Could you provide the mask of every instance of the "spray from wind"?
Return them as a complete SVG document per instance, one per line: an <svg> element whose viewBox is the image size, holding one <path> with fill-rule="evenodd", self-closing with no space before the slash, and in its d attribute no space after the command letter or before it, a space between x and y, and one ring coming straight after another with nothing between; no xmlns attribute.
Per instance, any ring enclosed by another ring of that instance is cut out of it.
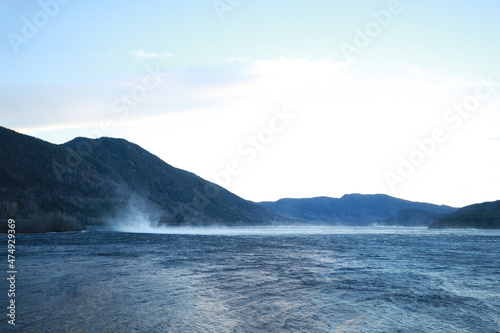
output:
<svg viewBox="0 0 500 333"><path fill-rule="evenodd" d="M137 219L135 223L121 224L115 225L113 230L118 232L139 233L159 234L182 235L207 235L230 236L275 236L298 235L308 235L351 234L398 234L402 232L420 234L429 232L426 228L418 227L413 228L409 227L405 228L373 227L317 226L313 225L309 226L221 226L209 226L205 227L189 226L174 227L151 224L149 220Z"/></svg>
<svg viewBox="0 0 500 333"><path fill-rule="evenodd" d="M185 235L222 235L231 236L244 235L267 236L293 235L344 234L400 234L400 232L418 234L434 232L438 232L435 230L431 231L423 227L396 227L374 226L368 227L346 226L312 225L285 225L251 226L226 226L222 225L200 226L167 226L161 223L161 214L158 208L150 202L135 196L130 199L126 208L121 211L113 218L108 220L108 226L112 231L130 233L164 234Z"/></svg>
<svg viewBox="0 0 500 333"><path fill-rule="evenodd" d="M160 214L157 209L143 199L132 197L128 202L127 207L119 212L115 217L108 219L107 224L110 229L116 231L138 233L154 233L159 228Z"/></svg>

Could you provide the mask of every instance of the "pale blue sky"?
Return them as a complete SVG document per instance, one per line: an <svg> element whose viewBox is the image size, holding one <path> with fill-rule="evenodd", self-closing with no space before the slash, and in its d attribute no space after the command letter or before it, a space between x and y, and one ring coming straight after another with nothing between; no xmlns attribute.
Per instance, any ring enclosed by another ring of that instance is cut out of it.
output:
<svg viewBox="0 0 500 333"><path fill-rule="evenodd" d="M493 91L472 116L467 118L455 129L444 118L447 108L473 94L480 81L490 76L494 82L500 81L500 39L500 1L280 1L247 0L195 1L60 1L0 1L0 124L58 144L90 132L124 138L137 143L175 166L192 171L211 181L218 181L212 175L224 169L229 161L237 161L241 169L225 186L237 194L251 200L275 200L282 197L339 196L345 193L385 193L404 198L459 206L481 201L500 199L500 179L496 171L500 165L499 119L499 88ZM396 173L400 156L407 157L416 149L415 140L425 140L436 127L444 129L448 137L414 173L394 188L388 187L387 172ZM272 109L286 107L298 116L250 161L238 149L249 137L266 129L274 115ZM162 72L162 82L121 119L113 111L114 103L139 85L153 68ZM348 44L356 47L359 29L365 31L370 24L379 28L357 52L346 58L342 50ZM385 25L376 22L372 12L390 12L391 8L397 8ZM104 118L113 121L113 131L96 130ZM32 36L25 36L26 24L36 24L40 25ZM233 8L220 16L214 4L224 4Z"/></svg>
<svg viewBox="0 0 500 333"><path fill-rule="evenodd" d="M148 1L140 3L133 1L86 2L74 0L60 6L59 10L28 44L20 45L18 54L13 53L7 38L1 40L2 71L1 84L7 84L47 81L73 81L103 78L141 70L141 66L128 56L131 50L146 50L150 52L173 53L172 65L220 63L237 56L255 59L272 59L282 56L291 58L305 56L314 59L331 58L333 53L341 59L339 44L352 41L355 26L362 28L371 19L370 12L386 8L388 1L243 1L231 11L224 12L224 21L220 20L211 1ZM401 1L400 6L404 10L392 19L391 25L359 57L374 65L397 66L417 65L472 75L498 68L494 58L500 53L498 40L500 5L498 1ZM9 32L21 32L22 17L30 18L41 9L36 1L2 1L1 29L4 36Z"/></svg>

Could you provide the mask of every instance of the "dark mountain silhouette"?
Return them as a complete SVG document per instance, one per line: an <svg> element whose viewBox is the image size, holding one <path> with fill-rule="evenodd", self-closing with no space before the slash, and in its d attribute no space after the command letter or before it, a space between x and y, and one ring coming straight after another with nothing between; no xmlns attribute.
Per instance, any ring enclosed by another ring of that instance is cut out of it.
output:
<svg viewBox="0 0 500 333"><path fill-rule="evenodd" d="M302 199L282 199L275 202L261 202L260 204L272 212L290 219L300 220L309 222L336 225L361 225L382 224L386 225L427 226L435 221L434 214L448 214L457 209L447 206L441 206L425 203L407 201L381 194L370 195L356 194L349 194L339 198L321 197Z"/></svg>
<svg viewBox="0 0 500 333"><path fill-rule="evenodd" d="M464 207L449 215L436 221L436 222L430 225L429 228L437 229L452 228L465 228L488 229L500 229L500 199L499 201L480 203Z"/></svg>
<svg viewBox="0 0 500 333"><path fill-rule="evenodd" d="M83 225L100 221L105 218L123 215L134 204L141 211L153 212L160 222L178 225L237 224L268 224L277 217L260 206L237 196L224 189L189 172L175 168L138 146L125 140L108 138L95 139L77 138L62 145L56 145L0 127L0 219L13 218L26 222L28 231L44 231L51 230L62 231L78 229Z"/></svg>

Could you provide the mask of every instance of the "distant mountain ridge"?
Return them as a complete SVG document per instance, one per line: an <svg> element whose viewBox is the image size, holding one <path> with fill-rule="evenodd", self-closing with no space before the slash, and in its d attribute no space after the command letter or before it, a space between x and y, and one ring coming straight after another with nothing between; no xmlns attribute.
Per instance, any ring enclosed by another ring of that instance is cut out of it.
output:
<svg viewBox="0 0 500 333"><path fill-rule="evenodd" d="M434 216L441 214L448 214L454 212L457 208L403 200L383 194L348 194L339 198L321 197L298 199L282 199L275 202L260 202L259 204L276 214L289 218L314 223L319 223L331 225L366 225L379 224L388 225L427 226L435 221ZM422 219L422 216L427 216L427 219Z"/></svg>
<svg viewBox="0 0 500 333"><path fill-rule="evenodd" d="M144 212L153 212L159 221L177 225L232 224L266 224L278 218L259 205L236 196L223 188L207 181L189 172L175 168L138 146L123 139L102 138L98 139L77 138L62 145L56 145L0 127L0 159L5 162L0 164L0 219L10 218L14 216L20 219L37 220L40 215L62 214L76 218L84 224L95 220L127 214L131 204L136 204Z"/></svg>
<svg viewBox="0 0 500 333"><path fill-rule="evenodd" d="M434 229L455 228L465 228L488 229L500 229L500 200L498 201L481 203L467 206L460 209L455 212L444 217L438 220L428 227Z"/></svg>

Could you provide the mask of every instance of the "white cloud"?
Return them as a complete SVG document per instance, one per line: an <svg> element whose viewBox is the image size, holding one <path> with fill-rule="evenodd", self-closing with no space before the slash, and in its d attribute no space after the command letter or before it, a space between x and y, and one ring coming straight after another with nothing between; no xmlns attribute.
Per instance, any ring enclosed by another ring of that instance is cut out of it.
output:
<svg viewBox="0 0 500 333"><path fill-rule="evenodd" d="M252 60L251 58L244 57L238 56L236 57L232 57L228 58L229 61L246 62L248 62Z"/></svg>
<svg viewBox="0 0 500 333"><path fill-rule="evenodd" d="M426 81L426 85L436 87L453 88L476 87L482 85L481 78L476 78L476 80L466 80L461 77L457 76L449 77L444 77L440 74L438 74L429 70L425 70L418 66L411 66L405 70L410 75L406 77L415 81L420 80Z"/></svg>
<svg viewBox="0 0 500 333"><path fill-rule="evenodd" d="M141 58L170 58L174 56L173 54L168 52L164 53L149 53L142 50L137 50L139 51L131 51L131 54L136 57Z"/></svg>

